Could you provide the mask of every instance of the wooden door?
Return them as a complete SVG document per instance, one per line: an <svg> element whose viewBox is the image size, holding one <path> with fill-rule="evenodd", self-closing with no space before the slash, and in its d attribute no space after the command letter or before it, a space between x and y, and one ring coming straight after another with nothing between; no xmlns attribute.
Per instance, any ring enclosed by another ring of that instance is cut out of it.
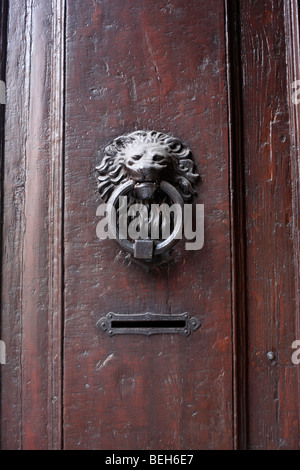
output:
<svg viewBox="0 0 300 470"><path fill-rule="evenodd" d="M7 92L2 168L3 172L2 298L1 339L6 343L7 361L1 368L1 440L3 449L239 449L299 449L299 366L291 361L293 342L299 338L299 210L298 109L293 101L292 84L298 77L298 21L296 0L232 1L94 0L27 1L21 9L17 1L3 2L3 32L1 45ZM100 203L95 168L101 162L104 147L116 136L141 129L156 130L177 136L191 148L201 179L194 202L205 207L205 241L202 250L186 251L183 240L175 246L175 262L148 272L130 261L112 240L98 240L96 209ZM199 320L202 326L187 337L177 334L107 336L95 324L110 311L123 314L144 313L178 314L188 312Z"/></svg>

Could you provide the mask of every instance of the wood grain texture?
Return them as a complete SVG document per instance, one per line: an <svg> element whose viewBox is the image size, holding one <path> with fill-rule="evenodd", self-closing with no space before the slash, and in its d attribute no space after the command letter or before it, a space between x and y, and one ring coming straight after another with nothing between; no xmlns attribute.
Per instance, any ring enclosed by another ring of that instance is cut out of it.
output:
<svg viewBox="0 0 300 470"><path fill-rule="evenodd" d="M8 1L3 1L0 5L0 78L5 84L6 76L6 59L7 39ZM2 237L3 215L4 208L3 193L3 183L4 161L4 139L5 117L5 104L0 104L0 223L1 227L0 232L0 246L2 247ZM2 376L1 365L0 368L0 398L2 393ZM1 285L2 279L0 279L0 304L2 305L1 297L2 293ZM2 266L2 249L0 251L0 266ZM0 323L0 341L2 337L1 324L1 320ZM1 446L1 430L0 432L0 448ZM1 421L1 406L0 408L0 423Z"/></svg>
<svg viewBox="0 0 300 470"><path fill-rule="evenodd" d="M62 384L63 380L62 369L63 354L62 345L62 339L64 326L63 305L63 222L64 196L64 103L65 97L64 93L65 79L65 0L52 0L53 25L52 32L52 44L51 73L52 83L50 96L51 100L50 119L50 152L51 156L49 184L49 204L48 209L50 223L49 230L49 341L48 364L49 381L48 394L48 449L61 449L63 432L62 413Z"/></svg>
<svg viewBox="0 0 300 470"><path fill-rule="evenodd" d="M64 439L66 449L167 449L232 448L232 378L230 237L228 179L228 140L224 6L219 0L210 2L174 0L170 2L154 1L88 2L83 10L80 1L67 2L65 214L65 244ZM101 150L112 138L125 132L143 128L169 132L185 141L193 150L202 180L196 202L205 203L206 223L204 248L198 252L184 251L184 243L176 246L176 264L149 274L137 266L129 264L112 240L99 241L96 236L96 209L101 200L97 194L94 167L101 162ZM187 311L201 320L202 328L188 338L178 336L134 337L129 336L109 338L95 327L97 320L110 311L124 313L149 311L165 313L179 313Z"/></svg>
<svg viewBox="0 0 300 470"><path fill-rule="evenodd" d="M300 142L300 107L293 102L291 90L288 94L290 121L290 134L291 144L290 148L291 160L292 186L292 209L293 243L294 245L293 258L295 269L295 309L294 313L295 323L295 339L300 339L300 160L299 156ZM300 19L299 2L295 0L290 1L286 0L284 3L285 17L285 31L287 47L287 78L289 86L300 78ZM297 368L298 380L298 385L300 382L300 367ZM300 409L298 417L300 418Z"/></svg>
<svg viewBox="0 0 300 470"><path fill-rule="evenodd" d="M18 449L299 449L299 399L300 367L291 362L293 340L300 339L300 226L299 107L292 102L291 83L300 78L299 43L299 9L298 0L190 0L149 0L87 1L72 0L26 0L21 4L9 1L7 45L5 28L8 2L1 2L0 72L7 85L5 128L3 106L0 111L0 125L2 237L1 336L7 346L7 364L1 367L1 449ZM205 244L201 252L184 251L184 241L175 246L175 263L149 273L129 262L113 241L99 241L96 235L98 197L95 167L101 160L103 147L115 136L141 128L174 134L191 147L201 176L196 202L205 204ZM188 310L203 326L188 338L175 335L109 337L96 328L96 322L108 312L135 313L150 311L157 313L181 313ZM272 363L265 357L270 349L276 353Z"/></svg>
<svg viewBox="0 0 300 470"><path fill-rule="evenodd" d="M62 96L59 84L59 51L52 49L52 44L57 45L59 34L55 32L57 40L53 42L52 4L46 1L26 1L20 10L20 4L11 2L9 12L8 56L7 69L7 100L4 185L5 209L3 229L3 238L2 335L7 347L7 364L2 371L2 448L7 449L36 449L59 448L61 443L60 430L61 425L60 410L60 370L61 346L60 335L61 296L60 259L61 242L59 238L61 213L60 201L62 197L60 162L60 146L62 118L60 114ZM52 3L58 8L62 3L58 1ZM51 76L52 69L58 76Z"/></svg>
<svg viewBox="0 0 300 470"><path fill-rule="evenodd" d="M247 449L247 342L246 281L245 277L246 265L246 250L245 241L246 235L244 177L243 132L243 109L242 76L240 49L240 19L239 2L229 0L225 2L226 12L226 36L228 91L228 114L229 134L230 190L231 208L231 251L232 257L231 261L232 275L232 315L233 337L233 407L234 449Z"/></svg>
<svg viewBox="0 0 300 470"><path fill-rule="evenodd" d="M241 58L243 74L243 108L246 212L247 222L247 269L248 353L249 366L248 375L248 390L249 424L248 446L252 449L288 449L299 448L299 378L297 367L291 360L292 351L291 346L296 334L295 298L296 294L295 280L299 275L295 261L295 229L294 218L299 216L293 212L295 208L295 182L300 180L295 170L289 123L289 101L290 85L287 81L287 72L286 68L288 43L284 34L285 24L286 2L279 0L242 1L240 2L241 20ZM268 361L266 354L271 350L275 352L276 358L273 362Z"/></svg>

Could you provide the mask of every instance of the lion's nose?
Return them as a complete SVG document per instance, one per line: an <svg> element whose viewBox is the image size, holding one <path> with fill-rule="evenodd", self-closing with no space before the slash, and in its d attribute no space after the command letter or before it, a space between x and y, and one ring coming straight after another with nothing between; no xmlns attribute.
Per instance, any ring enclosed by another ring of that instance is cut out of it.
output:
<svg viewBox="0 0 300 470"><path fill-rule="evenodd" d="M143 177L143 181L155 181L160 180L160 178L161 172L164 167L162 164L163 157L158 155L146 154L143 160L140 160L140 167L139 169L140 173Z"/></svg>
<svg viewBox="0 0 300 470"><path fill-rule="evenodd" d="M152 165L143 165L140 169L141 174L142 174L144 182L145 181L154 181L159 179L159 177L161 170L160 168L157 168Z"/></svg>

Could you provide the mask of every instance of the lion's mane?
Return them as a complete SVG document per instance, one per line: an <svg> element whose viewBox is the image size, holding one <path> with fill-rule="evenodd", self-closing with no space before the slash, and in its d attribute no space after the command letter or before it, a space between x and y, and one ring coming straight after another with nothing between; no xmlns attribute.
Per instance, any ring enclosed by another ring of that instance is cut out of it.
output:
<svg viewBox="0 0 300 470"><path fill-rule="evenodd" d="M168 168L168 181L176 187L185 201L191 200L192 195L196 194L194 186L200 176L194 172L194 166L193 157L189 148L183 144L180 140L169 135L155 131L136 131L117 138L107 145L104 151L104 157L100 165L96 169L98 173L98 190L103 200L107 202L115 187L130 179L122 158L122 153L127 145L148 143L160 144L167 148L170 156L170 165Z"/></svg>

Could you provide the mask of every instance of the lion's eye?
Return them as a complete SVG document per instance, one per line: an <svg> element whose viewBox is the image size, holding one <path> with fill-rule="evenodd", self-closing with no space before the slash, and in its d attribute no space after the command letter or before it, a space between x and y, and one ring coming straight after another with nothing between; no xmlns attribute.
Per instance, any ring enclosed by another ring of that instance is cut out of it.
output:
<svg viewBox="0 0 300 470"><path fill-rule="evenodd" d="M161 155L154 155L153 157L153 161L158 161L156 162L161 161L162 161L164 157Z"/></svg>
<svg viewBox="0 0 300 470"><path fill-rule="evenodd" d="M142 155L136 155L132 156L132 159L136 161L141 159Z"/></svg>
<svg viewBox="0 0 300 470"><path fill-rule="evenodd" d="M181 170L187 170L186 166L184 164L180 164L179 167Z"/></svg>

